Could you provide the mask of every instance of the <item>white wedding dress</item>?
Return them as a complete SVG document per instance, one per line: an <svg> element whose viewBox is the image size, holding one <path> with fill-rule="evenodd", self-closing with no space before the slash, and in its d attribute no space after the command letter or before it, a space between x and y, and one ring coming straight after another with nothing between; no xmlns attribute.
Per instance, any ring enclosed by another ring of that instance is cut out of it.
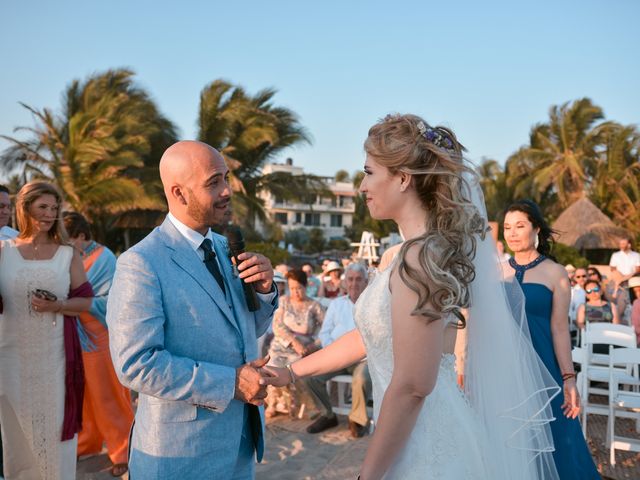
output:
<svg viewBox="0 0 640 480"><path fill-rule="evenodd" d="M402 480L421 479L448 480L489 479L490 475L486 466L487 458L484 452L489 446L482 424L457 383L454 354L446 354L442 357L436 385L431 394L426 397L411 434L399 456L384 478ZM391 313L389 279L392 268L390 267L375 276L358 300L355 309L355 321L365 343L370 373L373 385L374 419L377 420L384 395L391 380L394 366L393 359Z"/></svg>

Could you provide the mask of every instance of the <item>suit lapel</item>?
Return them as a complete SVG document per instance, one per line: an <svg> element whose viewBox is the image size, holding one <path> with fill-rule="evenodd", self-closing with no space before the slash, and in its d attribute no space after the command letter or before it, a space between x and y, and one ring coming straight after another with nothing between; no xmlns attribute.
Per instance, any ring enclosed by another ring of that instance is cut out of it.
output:
<svg viewBox="0 0 640 480"><path fill-rule="evenodd" d="M227 290L232 306L235 311L239 311L240 306L244 304L239 302L246 302L244 296L240 279L235 274L225 243L214 236L214 248L221 267ZM244 335L243 321L238 321L238 327L243 335Z"/></svg>
<svg viewBox="0 0 640 480"><path fill-rule="evenodd" d="M224 295L216 282L196 253L191 247L187 241L173 225L170 220L166 219L160 228L165 235L167 247L172 250L171 257L174 262L195 280L216 304L223 313L226 319L242 334L236 322L232 311L228 304Z"/></svg>

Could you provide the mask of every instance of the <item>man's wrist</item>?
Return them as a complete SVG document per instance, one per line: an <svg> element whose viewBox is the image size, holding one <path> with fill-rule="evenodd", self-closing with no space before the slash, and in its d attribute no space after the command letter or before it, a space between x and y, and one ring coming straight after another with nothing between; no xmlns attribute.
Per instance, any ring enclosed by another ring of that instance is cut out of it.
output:
<svg viewBox="0 0 640 480"><path fill-rule="evenodd" d="M275 282L272 281L270 287L264 291L263 291L257 287L255 288L256 292L263 295L267 295L275 292Z"/></svg>

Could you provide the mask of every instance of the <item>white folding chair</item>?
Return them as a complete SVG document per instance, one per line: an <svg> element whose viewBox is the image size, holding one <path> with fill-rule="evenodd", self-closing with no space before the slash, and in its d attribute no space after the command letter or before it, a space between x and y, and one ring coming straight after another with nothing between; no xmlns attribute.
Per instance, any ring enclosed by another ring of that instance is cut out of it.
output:
<svg viewBox="0 0 640 480"><path fill-rule="evenodd" d="M574 347L571 352L572 362L580 366L580 372L577 373L576 383L579 394L583 391L582 388L582 382L584 377L582 371L586 362L586 352L585 348L581 347Z"/></svg>
<svg viewBox="0 0 640 480"><path fill-rule="evenodd" d="M337 384L337 394L338 406L332 406L332 410L335 414L348 415L351 411L352 404L350 399L353 376L348 374L344 374L342 375L336 375L327 381L326 385L329 395L331 395L331 383L333 382ZM369 434L373 433L374 427L374 423L372 418L373 414L373 409L367 406L367 414L371 419L369 423Z"/></svg>
<svg viewBox="0 0 640 480"><path fill-rule="evenodd" d="M583 434L587 436L587 418L588 414L608 415L609 411L606 405L590 402L589 394L608 396L608 388L590 386L590 382L598 382L602 384L608 384L609 378L609 355L593 353L593 345L598 344L612 345L617 347L636 348L636 335L632 327L607 323L593 323L587 325L582 337L583 339L584 361L577 384L582 402L582 424Z"/></svg>
<svg viewBox="0 0 640 480"><path fill-rule="evenodd" d="M591 337L602 334L609 338L616 338L626 342L635 332L632 326L602 322L594 323L587 323L581 339L581 347L585 347L590 335ZM608 366L608 358L607 354L592 354L591 363L604 366ZM596 343L591 341L591 344Z"/></svg>
<svg viewBox="0 0 640 480"><path fill-rule="evenodd" d="M617 415L618 410L624 412L626 417L630 416L640 421L640 393L636 390L640 384L638 376L638 366L640 362L640 348L620 348L614 349L611 345L609 357L609 412L607 428L607 440L610 450L610 464L615 467L615 449L622 450L640 452L640 440L615 435L615 419L624 415ZM621 390L620 386L629 386L636 391Z"/></svg>
<svg viewBox="0 0 640 480"><path fill-rule="evenodd" d="M330 389L331 383L337 383L337 395L338 405L331 407L334 413L342 415L348 415L351 410L351 402L349 398L353 375L343 374L345 375L337 375L327 381L327 389L330 395L332 390Z"/></svg>

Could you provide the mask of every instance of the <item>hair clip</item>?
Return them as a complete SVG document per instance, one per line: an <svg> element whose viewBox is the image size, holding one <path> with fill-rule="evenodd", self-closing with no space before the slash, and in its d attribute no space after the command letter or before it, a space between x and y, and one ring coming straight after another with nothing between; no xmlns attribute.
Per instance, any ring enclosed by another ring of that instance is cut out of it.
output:
<svg viewBox="0 0 640 480"><path fill-rule="evenodd" d="M426 125L423 121L419 121L417 125L420 135L424 137L428 141L434 144L435 146L449 150L453 150L454 146L452 140L435 129L431 127Z"/></svg>

